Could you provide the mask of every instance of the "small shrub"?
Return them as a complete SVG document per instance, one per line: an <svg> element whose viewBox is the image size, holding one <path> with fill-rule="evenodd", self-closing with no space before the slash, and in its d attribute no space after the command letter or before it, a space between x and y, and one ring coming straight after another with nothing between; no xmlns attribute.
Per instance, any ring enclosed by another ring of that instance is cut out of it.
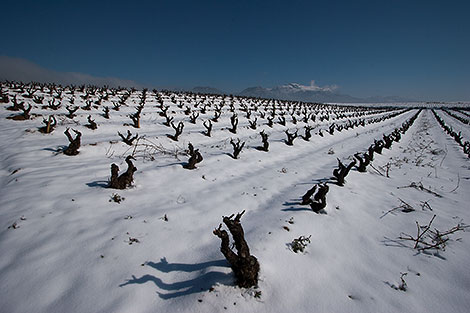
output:
<svg viewBox="0 0 470 313"><path fill-rule="evenodd" d="M115 193L113 193L109 201L110 202L114 202L119 204L120 202L125 200L125 198L120 196L119 194Z"/></svg>
<svg viewBox="0 0 470 313"><path fill-rule="evenodd" d="M307 237L303 236L300 236L300 237L293 240L290 245L293 252L298 253L298 252L302 252L302 254L305 250L305 249L310 242L311 235Z"/></svg>

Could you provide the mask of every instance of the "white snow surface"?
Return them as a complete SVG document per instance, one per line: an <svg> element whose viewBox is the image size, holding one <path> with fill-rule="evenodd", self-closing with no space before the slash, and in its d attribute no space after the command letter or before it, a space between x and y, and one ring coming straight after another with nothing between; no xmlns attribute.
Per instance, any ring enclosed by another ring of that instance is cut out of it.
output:
<svg viewBox="0 0 470 313"><path fill-rule="evenodd" d="M0 278L0 311L9 313L116 312L468 312L470 305L470 235L462 230L450 235L445 250L416 251L412 242L397 239L403 233L417 235L416 222L424 226L436 215L432 227L442 231L470 222L470 164L460 147L441 129L430 110L425 109L401 140L375 158L365 174L351 170L343 188L331 183L324 214L316 214L307 206L300 205L300 197L316 183L329 180L339 157L345 164L354 153L367 150L371 143L392 131L418 111L413 110L381 122L318 137L318 129L327 129L328 122L315 122L314 137L308 142L297 137L292 147L283 142L285 129L302 129L303 123L293 124L289 119L286 127L276 123L272 129L264 125L249 130L246 118L239 112L240 125L236 136L228 131L230 112L224 111L219 123L214 123L213 137L204 136L202 122L212 116L212 111L200 116L195 125L166 97L165 103L186 126L178 143L165 136L175 131L163 125L153 93L149 91L139 130L122 124L131 122L127 115L134 112L140 92L136 91L120 111L111 110L109 121L101 116L101 108L90 111L79 110L74 121L65 117L65 107L53 112L36 105L31 112L37 114L31 121L6 120L13 112L4 109L10 104L0 104L0 185ZM211 233L227 215L243 211L242 224L251 253L257 257L261 267L258 287L246 289L236 287L232 270L220 251L220 239ZM187 156L156 153L153 160L136 153L134 185L124 191L106 188L112 162L125 171L124 158L134 150L120 141L117 132L125 133L128 129L169 151L183 151L190 141L205 157L194 171L182 168ZM77 157L56 152L68 143L63 133L67 126L83 132L82 146ZM58 117L59 125L51 135L38 132L43 118L51 114ZM289 245L295 237L312 235L304 253L294 253ZM231 159L230 137L247 141L239 159ZM270 151L265 153L254 148L262 144L258 133L264 128L269 135ZM98 130L91 130L84 127L88 113L98 122ZM405 214L398 208L402 199L416 210ZM398 290L401 273L406 273L407 291ZM125 198L120 204L109 200L114 192ZM413 183L422 183L423 189L408 187ZM76 105L85 104L76 92ZM192 102L189 98L177 94L181 101ZM44 93L46 105L51 95ZM111 99L103 105L112 106ZM384 176L388 166L389 177Z"/></svg>

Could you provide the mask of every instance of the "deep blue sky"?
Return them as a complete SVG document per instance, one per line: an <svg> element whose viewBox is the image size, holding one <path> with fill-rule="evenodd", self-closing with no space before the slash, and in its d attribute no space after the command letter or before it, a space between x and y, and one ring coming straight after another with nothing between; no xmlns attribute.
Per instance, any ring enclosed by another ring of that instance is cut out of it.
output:
<svg viewBox="0 0 470 313"><path fill-rule="evenodd" d="M98 76L112 76L157 86L176 86L187 88L198 86L212 86L227 91L237 91L252 86L270 87L295 81L307 85L314 79L319 86L338 84L338 92L355 96L396 95L428 100L470 100L470 1L403 1L399 0L387 1L201 1L96 1L3 1L0 22L2 33L0 55L23 58L53 70L80 72Z"/></svg>

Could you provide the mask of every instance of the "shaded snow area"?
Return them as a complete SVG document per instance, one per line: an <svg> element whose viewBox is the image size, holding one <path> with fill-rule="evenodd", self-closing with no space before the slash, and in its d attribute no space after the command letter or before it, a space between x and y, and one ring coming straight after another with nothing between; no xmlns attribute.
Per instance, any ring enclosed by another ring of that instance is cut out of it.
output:
<svg viewBox="0 0 470 313"><path fill-rule="evenodd" d="M0 103L0 252L0 311L9 313L124 312L468 312L470 305L470 235L466 226L470 221L470 160L453 138L445 133L430 110L350 107L236 97L152 91L38 86L4 83L1 95L7 95L8 103ZM260 262L258 287L238 288L232 269L220 250L221 240L211 232L222 223L222 217L244 211L241 222L250 251ZM373 143L400 128L419 112L417 119L390 148L374 154L374 159L363 174L353 166L342 187L331 176L339 161L349 164L357 152L365 153ZM108 188L111 164L118 165L122 174L127 168L125 157L133 154L135 170L132 186L122 190ZM302 196L316 184L325 182L329 186L325 208L316 213L309 206L301 204ZM68 156L61 152L70 143L63 133L69 127L82 133L78 156ZM192 170L184 168L189 158L187 151L190 141L204 159ZM166 120L162 112L167 108L167 116L172 117L174 126L183 121L184 129L177 142L168 137L176 130L163 124ZM469 127L441 110L436 111L468 139ZM25 108L31 105L30 120L7 119L24 111L11 111L13 101ZM234 158L230 139L246 142L238 158ZM51 134L40 133L52 114L58 122ZM218 109L221 113L209 137L203 124L214 117ZM140 137L127 146L118 135L129 131ZM269 135L269 152L260 151L262 130ZM302 236L305 251L294 252L293 241ZM299 134L291 146L286 144L286 131ZM143 104L138 126L129 118ZM234 112L239 122L235 134L229 131ZM88 115L98 124L95 130L86 128ZM303 139L306 125L313 127L309 141ZM71 119L65 106L79 108ZM103 107L110 107L108 120L104 116ZM272 128L266 124L274 116ZM198 114L194 124L189 118Z"/></svg>

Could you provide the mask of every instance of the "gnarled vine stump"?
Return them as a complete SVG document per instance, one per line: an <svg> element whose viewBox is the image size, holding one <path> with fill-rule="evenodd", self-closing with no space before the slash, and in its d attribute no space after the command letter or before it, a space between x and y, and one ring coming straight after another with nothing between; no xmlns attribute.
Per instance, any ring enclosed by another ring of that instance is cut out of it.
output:
<svg viewBox="0 0 470 313"><path fill-rule="evenodd" d="M233 218L234 214L228 217L223 217L223 221L228 228L234 240L236 249L238 253L235 253L230 247L230 242L228 232L222 229L221 230L222 224L220 224L218 228L213 231L214 235L218 236L221 240L221 251L231 266L236 278L236 283L239 287L246 288L256 286L258 282L258 275L260 268L259 262L255 256L250 255L249 247L244 237L244 232L240 222L240 218L245 212L244 210Z"/></svg>
<svg viewBox="0 0 470 313"><path fill-rule="evenodd" d="M114 162L111 166L111 176L108 187L110 188L119 189L124 189L131 186L131 185L133 181L133 175L136 170L137 172L137 168L133 165L131 159L135 159L131 156L127 156L125 160L128 166L127 170L123 174L119 175L119 168Z"/></svg>

